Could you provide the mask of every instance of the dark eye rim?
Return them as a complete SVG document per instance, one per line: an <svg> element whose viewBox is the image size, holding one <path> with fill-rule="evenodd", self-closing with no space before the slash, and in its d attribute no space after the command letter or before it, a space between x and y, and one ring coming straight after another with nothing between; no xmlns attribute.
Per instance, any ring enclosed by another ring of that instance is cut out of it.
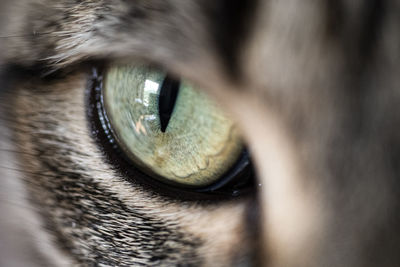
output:
<svg viewBox="0 0 400 267"><path fill-rule="evenodd" d="M164 182L154 177L157 175L150 175L141 168L136 167L116 141L106 115L102 101L103 74L108 67L93 67L87 87L86 94L86 107L89 125L92 135L98 146L105 155L108 161L127 181L153 191L160 195L183 200L203 200L226 199L241 197L255 191L254 174L250 156L247 150L243 150L238 160L231 169L216 182L208 186L201 188L190 188L177 184Z"/></svg>

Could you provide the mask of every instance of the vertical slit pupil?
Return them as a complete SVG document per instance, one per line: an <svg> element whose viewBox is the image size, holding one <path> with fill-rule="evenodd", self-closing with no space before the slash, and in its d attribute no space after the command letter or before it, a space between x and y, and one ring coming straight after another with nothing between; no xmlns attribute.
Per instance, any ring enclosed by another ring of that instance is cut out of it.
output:
<svg viewBox="0 0 400 267"><path fill-rule="evenodd" d="M168 126L172 113L174 109L180 86L180 81L173 78L167 75L164 79L162 83L159 95L158 103L160 123L162 132L165 132Z"/></svg>

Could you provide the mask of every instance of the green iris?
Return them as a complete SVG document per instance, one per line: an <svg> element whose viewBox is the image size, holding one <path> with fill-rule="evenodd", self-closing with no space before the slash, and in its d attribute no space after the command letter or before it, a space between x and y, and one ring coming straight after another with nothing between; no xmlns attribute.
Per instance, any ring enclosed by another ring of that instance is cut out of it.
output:
<svg viewBox="0 0 400 267"><path fill-rule="evenodd" d="M109 69L106 74L103 92L103 99L106 113L116 140L131 160L142 169L155 173L158 179L162 179L166 182L192 187L200 187L209 185L217 181L232 167L238 159L243 147L238 131L234 125L213 102L203 93L197 90L185 81L181 82L169 79L165 73L147 67L121 66L116 66ZM160 94L167 97L162 98Z"/></svg>

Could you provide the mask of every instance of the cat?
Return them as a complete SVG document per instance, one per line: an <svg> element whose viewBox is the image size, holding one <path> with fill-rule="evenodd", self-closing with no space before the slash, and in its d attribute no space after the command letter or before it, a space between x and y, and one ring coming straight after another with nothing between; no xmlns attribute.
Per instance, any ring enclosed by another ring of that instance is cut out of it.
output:
<svg viewBox="0 0 400 267"><path fill-rule="evenodd" d="M0 266L267 266L280 267L347 266L398 266L400 262L400 129L399 92L400 48L400 2L379 0L361 1L326 1L150 0L17 0L1 2L1 61L0 210ZM159 66L196 84L217 101L236 122L249 149L255 170L256 191L242 197L224 200L198 201L169 197L151 188L127 181L94 138L89 125L85 101L93 65L101 65L106 62L131 63L140 62Z"/></svg>

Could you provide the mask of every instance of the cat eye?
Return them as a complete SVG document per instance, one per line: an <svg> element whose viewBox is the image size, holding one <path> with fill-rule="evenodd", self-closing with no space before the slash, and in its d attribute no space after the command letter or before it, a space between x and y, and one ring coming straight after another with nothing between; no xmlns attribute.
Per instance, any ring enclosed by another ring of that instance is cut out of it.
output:
<svg viewBox="0 0 400 267"><path fill-rule="evenodd" d="M101 85L98 90L97 107L101 106L100 110L102 125L105 131L109 133L109 141L119 148L132 166L145 173L149 180L154 180L170 186L192 189L199 191L213 191L224 187L228 184L237 189L248 183L250 178L249 166L250 162L238 129L234 124L212 99L189 82L170 75L164 71L149 66L124 66L116 65L108 68L102 72Z"/></svg>

